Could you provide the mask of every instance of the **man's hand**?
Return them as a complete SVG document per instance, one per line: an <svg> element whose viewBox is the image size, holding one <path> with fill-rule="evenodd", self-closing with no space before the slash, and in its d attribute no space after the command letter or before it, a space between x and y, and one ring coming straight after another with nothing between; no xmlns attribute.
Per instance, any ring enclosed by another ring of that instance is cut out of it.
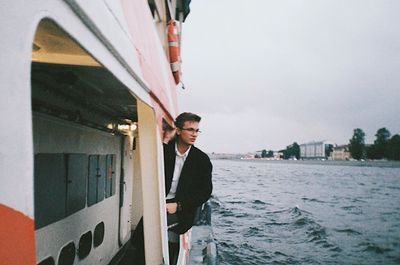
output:
<svg viewBox="0 0 400 265"><path fill-rule="evenodd" d="M171 203L166 203L166 209L168 214L175 214L177 211L178 204L175 202Z"/></svg>

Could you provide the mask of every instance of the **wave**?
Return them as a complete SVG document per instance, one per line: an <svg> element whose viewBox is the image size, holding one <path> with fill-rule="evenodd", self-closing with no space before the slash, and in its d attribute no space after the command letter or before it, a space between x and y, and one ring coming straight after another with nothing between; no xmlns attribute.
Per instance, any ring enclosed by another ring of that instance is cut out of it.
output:
<svg viewBox="0 0 400 265"><path fill-rule="evenodd" d="M315 168L295 165L263 164L230 162L229 166L225 160L220 167L227 167L231 170L218 170L218 178L215 178L215 192L219 197L212 198L212 221L214 225L214 235L218 243L218 249L221 265L304 264L400 264L400 242L398 237L400 229L400 206L395 203L399 200L400 183L397 177L400 173L399 168L395 171L373 170L360 170L368 173L366 177L362 175L359 168L351 167L331 168L334 170L327 170L323 164L318 173L325 172L323 179L316 179ZM374 219L368 215L372 210ZM384 178L378 177L377 173L382 174ZM387 202L381 207L383 201ZM375 189L372 195L371 189Z"/></svg>
<svg viewBox="0 0 400 265"><path fill-rule="evenodd" d="M363 214L363 212L361 208L359 206L349 205L350 206L345 206L339 207L342 209L352 214L359 215Z"/></svg>
<svg viewBox="0 0 400 265"><path fill-rule="evenodd" d="M322 203L326 203L325 201L319 200L315 198L310 198L312 199L305 197L303 197L302 200L308 202L306 201L311 202Z"/></svg>
<svg viewBox="0 0 400 265"><path fill-rule="evenodd" d="M248 242L244 242L239 244L238 242L231 242L227 243L226 241L220 241L216 240L219 248L219 254L218 258L219 260L219 264L240 265L261 264L265 264L266 261L269 261L273 258L266 251L258 248Z"/></svg>
<svg viewBox="0 0 400 265"><path fill-rule="evenodd" d="M266 224L264 225L271 226L283 226L291 224L289 223L284 223L286 222L281 223L275 222L267 222L263 224Z"/></svg>
<svg viewBox="0 0 400 265"><path fill-rule="evenodd" d="M271 204L264 202L260 200L253 200L252 203L255 204L268 205L266 204L270 205L271 205Z"/></svg>
<svg viewBox="0 0 400 265"><path fill-rule="evenodd" d="M257 227L249 227L247 231L244 234L244 236L248 236L246 237L253 236L263 236L263 234L261 228Z"/></svg>
<svg viewBox="0 0 400 265"><path fill-rule="evenodd" d="M348 235L361 235L361 233L352 229L348 228L346 229L334 229L334 231L341 233L346 233Z"/></svg>
<svg viewBox="0 0 400 265"><path fill-rule="evenodd" d="M313 226L315 227L311 227L307 232L307 236L308 236L310 242L314 242L317 241L321 243L321 242L326 240L327 237L325 228L318 226Z"/></svg>
<svg viewBox="0 0 400 265"><path fill-rule="evenodd" d="M274 254L274 255L287 257L289 256L279 251L275 251Z"/></svg>
<svg viewBox="0 0 400 265"><path fill-rule="evenodd" d="M232 204L244 204L247 202L241 201L228 201L225 203Z"/></svg>
<svg viewBox="0 0 400 265"><path fill-rule="evenodd" d="M368 242L363 242L365 243L360 243L358 246L362 247L362 252L370 252L378 254L384 254L384 253L392 251L392 249L387 247L380 246L376 244Z"/></svg>
<svg viewBox="0 0 400 265"><path fill-rule="evenodd" d="M366 203L368 202L364 200L359 198L352 198L352 200L351 201L355 203Z"/></svg>
<svg viewBox="0 0 400 265"><path fill-rule="evenodd" d="M209 201L211 204L212 209L217 209L222 206L222 202L221 201L218 197L213 194L212 196L211 194L211 197Z"/></svg>
<svg viewBox="0 0 400 265"><path fill-rule="evenodd" d="M299 235L303 234L303 236L305 232L306 237L303 239L308 242L313 243L317 246L337 252L342 251L339 247L329 241L327 233L326 228L319 224L315 219L311 213L302 209L298 205L288 210L289 215L291 220L289 229L293 229L298 231Z"/></svg>

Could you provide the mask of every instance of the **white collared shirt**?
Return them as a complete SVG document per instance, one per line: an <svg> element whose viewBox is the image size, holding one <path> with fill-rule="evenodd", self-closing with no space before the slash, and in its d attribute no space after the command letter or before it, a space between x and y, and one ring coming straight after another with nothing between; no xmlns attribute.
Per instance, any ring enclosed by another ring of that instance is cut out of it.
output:
<svg viewBox="0 0 400 265"><path fill-rule="evenodd" d="M180 153L177 147L177 145L175 142L175 154L176 152L175 165L174 170L173 177L170 190L166 198L167 199L171 199L175 198L175 196L181 173L184 163L186 159L191 148L191 146L189 147L187 151L183 154Z"/></svg>

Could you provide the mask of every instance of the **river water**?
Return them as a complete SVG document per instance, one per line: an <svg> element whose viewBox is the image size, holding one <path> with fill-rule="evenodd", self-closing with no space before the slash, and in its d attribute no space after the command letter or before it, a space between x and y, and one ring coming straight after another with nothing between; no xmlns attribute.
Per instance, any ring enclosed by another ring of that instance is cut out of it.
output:
<svg viewBox="0 0 400 265"><path fill-rule="evenodd" d="M266 161L213 160L214 169L213 174L214 190L212 200L212 219L214 235L217 242L220 264L239 265L254 264L400 264L400 170L399 166L386 167L347 165L325 163L313 164L296 161L288 162Z"/></svg>

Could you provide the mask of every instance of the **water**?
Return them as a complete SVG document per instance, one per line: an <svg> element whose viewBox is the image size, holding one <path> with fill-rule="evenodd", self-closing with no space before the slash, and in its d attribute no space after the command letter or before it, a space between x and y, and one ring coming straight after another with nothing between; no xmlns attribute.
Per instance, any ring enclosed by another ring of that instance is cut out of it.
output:
<svg viewBox="0 0 400 265"><path fill-rule="evenodd" d="M213 182L214 188L212 200L212 220L215 238L218 245L220 263L232 265L259 264L400 264L400 167L367 167L334 165L285 162L213 160L214 170Z"/></svg>

